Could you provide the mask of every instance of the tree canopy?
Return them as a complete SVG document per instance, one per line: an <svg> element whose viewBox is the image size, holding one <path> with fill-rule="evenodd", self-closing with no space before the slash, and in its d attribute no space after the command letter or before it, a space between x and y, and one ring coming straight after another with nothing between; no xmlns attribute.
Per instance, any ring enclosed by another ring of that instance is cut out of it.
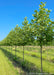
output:
<svg viewBox="0 0 54 75"><path fill-rule="evenodd" d="M27 17L25 17L23 22L22 23L22 27L19 27L17 24L16 27L13 29L12 29L5 39L0 42L0 45L37 45L35 44L39 45L37 44L41 45L39 46L47 44L50 42L54 41L54 21L51 20L49 16L51 11L45 8L46 3L41 2L41 4L39 6L39 11L35 10L34 12L36 13L34 14L33 15L34 18L30 20L32 21L29 23L29 20L28 22Z"/></svg>

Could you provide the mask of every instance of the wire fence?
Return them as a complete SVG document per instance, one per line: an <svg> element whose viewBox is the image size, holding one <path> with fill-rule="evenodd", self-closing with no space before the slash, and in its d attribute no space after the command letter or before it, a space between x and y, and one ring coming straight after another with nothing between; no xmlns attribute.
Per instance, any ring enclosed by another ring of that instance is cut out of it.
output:
<svg viewBox="0 0 54 75"><path fill-rule="evenodd" d="M41 57L40 46L0 46L1 50L2 48L4 52L5 51L7 54L8 55L16 62L23 68L24 71L25 69L26 73L25 75L27 74L28 75L45 75L54 74L54 46L43 46L42 53L42 68L43 70L41 74ZM24 75L24 74L23 73L23 75Z"/></svg>

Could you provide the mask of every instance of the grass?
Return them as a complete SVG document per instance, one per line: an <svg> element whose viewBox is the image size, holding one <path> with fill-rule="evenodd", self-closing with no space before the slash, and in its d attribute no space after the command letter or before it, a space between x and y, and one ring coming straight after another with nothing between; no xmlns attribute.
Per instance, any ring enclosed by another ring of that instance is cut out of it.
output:
<svg viewBox="0 0 54 75"><path fill-rule="evenodd" d="M36 51L38 52L34 52L34 50L29 50L27 51L27 50L25 50L25 60L26 62L23 63L22 65L22 60L23 60L23 53L22 53L22 48L21 47L20 48L18 47L18 49L17 50L19 51L16 54L17 59L16 60L18 60L19 63L21 64L21 67L23 65L23 67L25 67L25 68L29 69L32 65L28 64L31 63L36 66L35 66L39 71L40 72L40 67L41 67L41 64L40 64L40 57L39 54L40 54L40 51L39 51L40 49L36 48L37 49ZM43 61L43 72L47 73L46 72L49 73L50 75L51 73L54 74L54 63L53 62L46 61L46 49L44 49L45 50L43 54L43 58L44 58L44 60L42 60ZM52 57L54 57L52 54L53 54L54 50L52 50L50 51L50 49L47 48L49 54L48 57L49 56L49 60L51 60ZM13 51L11 52L11 48L9 47L9 48L7 48L7 50L6 50L6 48L4 47L5 50L13 54L12 55L15 55L15 51ZM37 56L37 57L30 56L30 55L34 54L35 56ZM19 57L21 60L19 60ZM32 49L31 47L30 49ZM13 47L12 50L13 50ZM26 63L29 62L29 63ZM51 52L51 54L50 53ZM29 55L29 54L31 54ZM51 58L50 57L51 56ZM37 58L37 57L39 57ZM28 49L28 48L27 48ZM34 48L33 49L34 49ZM38 50L38 51L37 50ZM38 71L37 72L38 72Z"/></svg>
<svg viewBox="0 0 54 75"><path fill-rule="evenodd" d="M4 54L0 48L0 75L18 75L18 73L16 69L14 67L11 61L8 60L8 59Z"/></svg>
<svg viewBox="0 0 54 75"><path fill-rule="evenodd" d="M47 54L47 51L46 51L41 55L43 56L43 60L48 60L49 61L54 62L53 59L54 61L54 56L53 58L54 55L52 53L54 52L52 51L50 55L48 51L48 55ZM31 51L25 50L25 52L24 53L31 56L39 58L41 58L40 52L36 52L29 50ZM23 50L19 49L16 50L20 53L23 53ZM49 58L51 59L48 59L47 58L47 55L48 57Z"/></svg>

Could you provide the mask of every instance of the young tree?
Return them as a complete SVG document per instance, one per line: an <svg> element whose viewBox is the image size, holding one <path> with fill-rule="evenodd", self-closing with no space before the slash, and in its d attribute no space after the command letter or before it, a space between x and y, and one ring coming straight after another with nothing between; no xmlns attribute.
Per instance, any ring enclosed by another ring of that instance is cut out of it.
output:
<svg viewBox="0 0 54 75"><path fill-rule="evenodd" d="M41 50L41 73L42 71L42 47L43 45L48 43L49 42L53 40L53 26L54 26L53 22L50 18L49 16L50 14L50 10L49 10L45 8L44 8L46 3L41 2L41 5L39 5L39 11L35 10L35 12L34 10L35 14L33 14L34 19L31 20L31 22L30 26L32 26L32 29L34 33L34 36L36 36L36 38L39 43Z"/></svg>
<svg viewBox="0 0 54 75"><path fill-rule="evenodd" d="M22 32L21 34L22 30L17 24L15 28L14 27L15 37L15 45L16 45L20 46L22 42Z"/></svg>
<svg viewBox="0 0 54 75"><path fill-rule="evenodd" d="M32 29L29 25L27 18L28 17L25 17L23 22L22 23L23 27L22 28L22 35L23 45L22 43L23 47L23 61L24 59L24 46L27 45L31 45L33 43L34 39L32 31Z"/></svg>
<svg viewBox="0 0 54 75"><path fill-rule="evenodd" d="M22 26L23 32L22 33L24 37L24 45L32 45L32 44L34 41L35 40L34 37L32 29L32 26L31 28L28 22L27 17L25 17L24 20L24 22L22 22L23 28Z"/></svg>

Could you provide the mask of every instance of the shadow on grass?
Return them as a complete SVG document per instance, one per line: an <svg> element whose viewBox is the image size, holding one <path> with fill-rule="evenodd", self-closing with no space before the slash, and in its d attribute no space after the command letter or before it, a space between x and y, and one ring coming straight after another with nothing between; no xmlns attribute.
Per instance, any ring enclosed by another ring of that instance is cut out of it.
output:
<svg viewBox="0 0 54 75"><path fill-rule="evenodd" d="M24 71L25 74L21 74L22 75L26 75L26 73L32 72L35 73L40 73L40 70L36 68L34 64L27 61L25 60L23 63L23 59L19 57L15 57L15 55L14 55L10 52L5 49L1 48L0 48L3 52L5 55L5 57L6 55L11 62L12 60L13 65L16 67L21 67ZM17 66L16 64L17 62ZM21 72L21 71L20 70L20 72Z"/></svg>

